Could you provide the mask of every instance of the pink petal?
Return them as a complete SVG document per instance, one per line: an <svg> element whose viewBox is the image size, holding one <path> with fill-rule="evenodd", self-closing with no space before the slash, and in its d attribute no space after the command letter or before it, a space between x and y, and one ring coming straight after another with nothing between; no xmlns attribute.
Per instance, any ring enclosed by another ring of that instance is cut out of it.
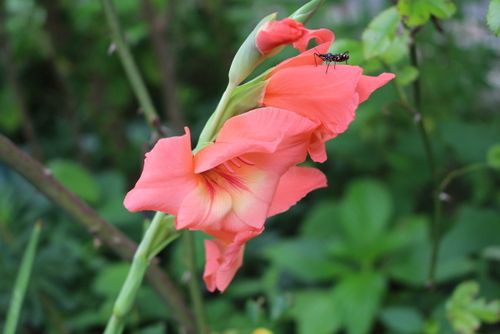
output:
<svg viewBox="0 0 500 334"><path fill-rule="evenodd" d="M326 148L324 143L328 140L335 136L322 130L318 130L313 134L311 142L308 148L308 152L312 160L316 162L322 163L326 161L327 157Z"/></svg>
<svg viewBox="0 0 500 334"><path fill-rule="evenodd" d="M227 243L223 242L220 240L205 240L205 253L206 261L204 275L204 280L208 290L212 292L217 289L222 292L226 289L234 277L237 271L241 267L243 260L243 255L245 243L250 239L260 234L263 230L257 230L247 231L236 235L233 240Z"/></svg>
<svg viewBox="0 0 500 334"><path fill-rule="evenodd" d="M256 46L260 53L264 55L271 52L277 47L288 44L291 44L302 37L307 29L305 29L302 23L289 18L286 18L282 20L270 21L263 25L256 37Z"/></svg>
<svg viewBox="0 0 500 334"><path fill-rule="evenodd" d="M287 210L310 192L316 189L328 186L327 185L327 181L325 175L320 171L318 169L306 167L292 167L289 171L282 176L268 213L269 217Z"/></svg>
<svg viewBox="0 0 500 334"><path fill-rule="evenodd" d="M354 112L359 102L356 90L362 71L360 67L355 66L337 65L335 69L331 66L327 74L325 66L316 66L307 65L287 68L276 72L271 76L266 87L262 103L266 106L270 106L290 110L314 121L321 122L324 128L324 132L332 134L330 138L345 131L355 116Z"/></svg>
<svg viewBox="0 0 500 334"><path fill-rule="evenodd" d="M219 226L221 221L229 212L232 206L232 199L229 193L221 187L214 188L210 185L207 186L202 180L189 194L187 194L184 198L181 204L176 220L176 228L180 229L188 227L192 229L201 230L205 226L211 226L216 229Z"/></svg>
<svg viewBox="0 0 500 334"><path fill-rule="evenodd" d="M194 173L193 168L193 157L191 151L190 134L188 128L185 128L186 134L182 136L172 137L159 140L155 145L151 151L146 154L143 171L135 186L126 196L124 200L124 206L130 211L152 210L165 212L176 215L180 206L183 197L195 187L197 183L197 177Z"/></svg>
<svg viewBox="0 0 500 334"><path fill-rule="evenodd" d="M322 29L312 30L306 29L306 31L300 39L293 43L293 47L297 49L303 53L306 49L310 40L310 39L314 38L318 45L325 43L331 44L334 39L334 33L330 30L326 29Z"/></svg>
<svg viewBox="0 0 500 334"><path fill-rule="evenodd" d="M217 289L223 292L231 282L242 263L244 247L239 245L239 249L232 250L232 254L231 259L223 259L226 248L222 243L212 240L205 240L205 246L206 258L205 269L203 277L208 290L212 292ZM231 264L221 268L221 263L224 261ZM238 248L238 246L234 246L233 248Z"/></svg>
<svg viewBox="0 0 500 334"><path fill-rule="evenodd" d="M300 135L309 136L317 126L313 121L288 111L275 108L259 108L229 119L224 125L219 133L215 143L206 147L197 153L195 157L195 169L196 173L200 173L243 154L254 153L271 153L276 151L278 147L285 137L289 138L295 136Z"/></svg>
<svg viewBox="0 0 500 334"><path fill-rule="evenodd" d="M245 223L244 229L248 230L248 226L257 229L261 229L264 225L268 210L275 193L281 175L270 171L257 171L255 169L246 174L248 190L245 192L233 193L233 212L241 221ZM227 229L234 229L234 226L231 225L232 221L227 221L223 223Z"/></svg>
<svg viewBox="0 0 500 334"><path fill-rule="evenodd" d="M356 90L358 92L359 96L360 103L364 102L373 92L390 81L396 77L393 73L383 73L375 77L371 76L362 75L358 83Z"/></svg>

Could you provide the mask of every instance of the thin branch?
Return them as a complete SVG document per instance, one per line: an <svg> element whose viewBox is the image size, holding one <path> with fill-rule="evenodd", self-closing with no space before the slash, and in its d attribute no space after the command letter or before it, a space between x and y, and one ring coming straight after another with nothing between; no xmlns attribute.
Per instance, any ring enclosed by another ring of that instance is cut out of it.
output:
<svg viewBox="0 0 500 334"><path fill-rule="evenodd" d="M157 137L163 137L165 134L162 128L160 120L151 98L147 90L141 75L122 34L122 32L112 0L102 0L102 2L108 23L111 30L114 42L116 46L123 66L129 81L140 104L145 117L149 125L156 133Z"/></svg>
<svg viewBox="0 0 500 334"><path fill-rule="evenodd" d="M179 104L177 96L177 82L175 70L176 64L172 38L171 40L172 26L172 22L176 12L176 0L170 0L165 13L159 12L154 8L154 4L149 0L142 0L142 11L146 21L149 26L149 33L155 55L160 68L160 72L162 77L164 108L167 118L170 122L174 131L181 130L185 123Z"/></svg>
<svg viewBox="0 0 500 334"><path fill-rule="evenodd" d="M9 139L0 134L0 160L24 177L45 195L49 199L63 209L93 235L103 241L109 248L123 259L131 260L137 247L135 243L119 230L105 221L90 207L66 188L51 175L50 171L34 159L15 146ZM160 269L157 264L151 263L147 275L150 282L164 300L170 304L175 311L179 322L189 333L195 333L192 314L185 302L179 289L167 274Z"/></svg>

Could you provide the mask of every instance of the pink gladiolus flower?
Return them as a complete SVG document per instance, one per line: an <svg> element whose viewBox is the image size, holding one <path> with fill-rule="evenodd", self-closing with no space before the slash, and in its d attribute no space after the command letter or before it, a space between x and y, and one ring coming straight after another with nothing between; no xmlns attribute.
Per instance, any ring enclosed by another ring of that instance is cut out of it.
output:
<svg viewBox="0 0 500 334"><path fill-rule="evenodd" d="M262 98L261 105L281 108L290 110L321 124L315 134L315 139L309 150L313 160L321 162L326 161L326 155L323 143L345 131L355 116L355 111L359 104L363 102L377 89L384 85L396 76L391 73L383 73L375 77L363 75L362 70L359 66L342 65L338 64L327 72L324 66L316 66L314 53L326 53L331 43L324 43L297 56L284 61L273 69L268 77L268 81Z"/></svg>
<svg viewBox="0 0 500 334"><path fill-rule="evenodd" d="M305 28L303 24L290 18L286 18L282 20L271 21L264 24L262 28L258 33L256 37L256 46L260 53L264 55L267 54L277 47L288 44L293 44L293 46L302 52L305 50L310 39L315 38L317 43L319 44L327 42L332 42L334 38L333 32L327 29L320 29L312 30Z"/></svg>
<svg viewBox="0 0 500 334"><path fill-rule="evenodd" d="M260 108L228 120L221 129L215 142L192 155L189 130L182 136L161 139L146 156L143 171L135 186L125 197L124 204L129 211L154 210L176 215L176 227L203 231L217 239L206 243L207 259L204 277L209 290L218 289L223 292L241 264L244 244L247 240L261 233L267 217L286 210L312 190L326 186L326 180L323 174L314 168L294 167L305 159L312 135L319 124L292 112L275 108Z"/></svg>

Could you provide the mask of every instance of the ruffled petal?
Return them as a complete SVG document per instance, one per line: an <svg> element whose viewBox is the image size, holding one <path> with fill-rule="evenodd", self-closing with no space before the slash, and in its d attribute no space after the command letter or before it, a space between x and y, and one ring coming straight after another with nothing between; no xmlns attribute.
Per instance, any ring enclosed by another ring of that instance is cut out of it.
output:
<svg viewBox="0 0 500 334"><path fill-rule="evenodd" d="M214 240L205 240L205 270L203 276L207 288L211 293L217 289L222 292L226 289L234 277L237 271L241 267L243 260L243 255L244 247L240 245L233 246L230 259L227 258L226 251L227 247L223 244ZM230 263L231 265L226 265L222 268L221 263L223 262Z"/></svg>
<svg viewBox="0 0 500 334"><path fill-rule="evenodd" d="M293 47L297 49L303 53L307 48L309 41L314 38L316 40L316 44L321 45L319 44L327 43L331 44L334 39L334 34L331 30L327 29L320 29L312 30L306 29L305 33L294 43L293 42Z"/></svg>
<svg viewBox="0 0 500 334"><path fill-rule="evenodd" d="M329 139L333 137L333 135L328 133L322 133L325 131L318 130L312 136L310 144L308 148L308 152L312 160L319 163L323 163L327 160L327 156L325 142Z"/></svg>
<svg viewBox="0 0 500 334"><path fill-rule="evenodd" d="M237 271L241 267L243 260L243 256L245 243L250 239L253 238L262 233L263 229L258 230L252 230L240 233L234 236L234 239L227 243L220 240L205 240L205 256L206 260L205 269L203 277L208 290L212 292L216 290L216 289L222 292L226 289L234 277Z"/></svg>
<svg viewBox="0 0 500 334"><path fill-rule="evenodd" d="M326 74L324 66L309 66L287 67L271 76L265 89L263 104L269 106L290 110L310 119L319 122L326 128L325 132L336 135L345 131L355 116L354 112L359 102L356 90L362 71L360 67L355 66L337 65L335 69L331 68Z"/></svg>
<svg viewBox="0 0 500 334"><path fill-rule="evenodd" d="M186 134L182 136L172 137L159 140L155 145L151 151L146 154L143 171L139 179L133 189L128 192L124 200L124 206L130 211L152 210L156 211L160 211L176 215L181 204L183 197L197 186L197 177L194 173L193 168L193 156L191 150L190 136L189 129L185 128Z"/></svg>
<svg viewBox="0 0 500 334"><path fill-rule="evenodd" d="M383 73L375 77L371 76L362 75L358 83L356 90L359 96L360 103L364 102L373 92L390 81L396 77L393 73Z"/></svg>
<svg viewBox="0 0 500 334"><path fill-rule="evenodd" d="M289 18L284 18L286 19L267 22L258 33L256 37L256 46L260 53L264 55L271 52L275 48L283 45L290 44L301 38L304 34L306 29L304 27L302 23Z"/></svg>
<svg viewBox="0 0 500 334"><path fill-rule="evenodd" d="M269 217L287 210L310 192L316 189L326 187L327 185L327 181L325 175L319 170L315 168L305 167L293 167L287 172L281 178L272 202L268 214Z"/></svg>
<svg viewBox="0 0 500 334"><path fill-rule="evenodd" d="M215 144L210 145L199 151L195 157L195 172L200 173L241 155L251 153L275 153L286 138L292 138L299 135L305 138L309 136L318 125L314 122L289 111L271 107L269 108L259 108L229 119L223 126L218 135Z"/></svg>

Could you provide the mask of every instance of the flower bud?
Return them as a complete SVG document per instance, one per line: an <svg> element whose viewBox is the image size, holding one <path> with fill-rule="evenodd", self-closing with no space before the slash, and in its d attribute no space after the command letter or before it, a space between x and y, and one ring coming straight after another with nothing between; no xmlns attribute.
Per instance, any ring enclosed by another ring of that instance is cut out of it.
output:
<svg viewBox="0 0 500 334"><path fill-rule="evenodd" d="M289 17L294 20L298 21L302 23L306 23L315 13L318 8L322 4L323 0L312 0L307 3L301 7L292 14Z"/></svg>
<svg viewBox="0 0 500 334"><path fill-rule="evenodd" d="M229 71L229 82L236 86L244 80L264 59L262 55L256 47L256 37L263 25L270 21L275 19L277 13L274 13L267 16L259 22L255 28L241 45L234 58Z"/></svg>

